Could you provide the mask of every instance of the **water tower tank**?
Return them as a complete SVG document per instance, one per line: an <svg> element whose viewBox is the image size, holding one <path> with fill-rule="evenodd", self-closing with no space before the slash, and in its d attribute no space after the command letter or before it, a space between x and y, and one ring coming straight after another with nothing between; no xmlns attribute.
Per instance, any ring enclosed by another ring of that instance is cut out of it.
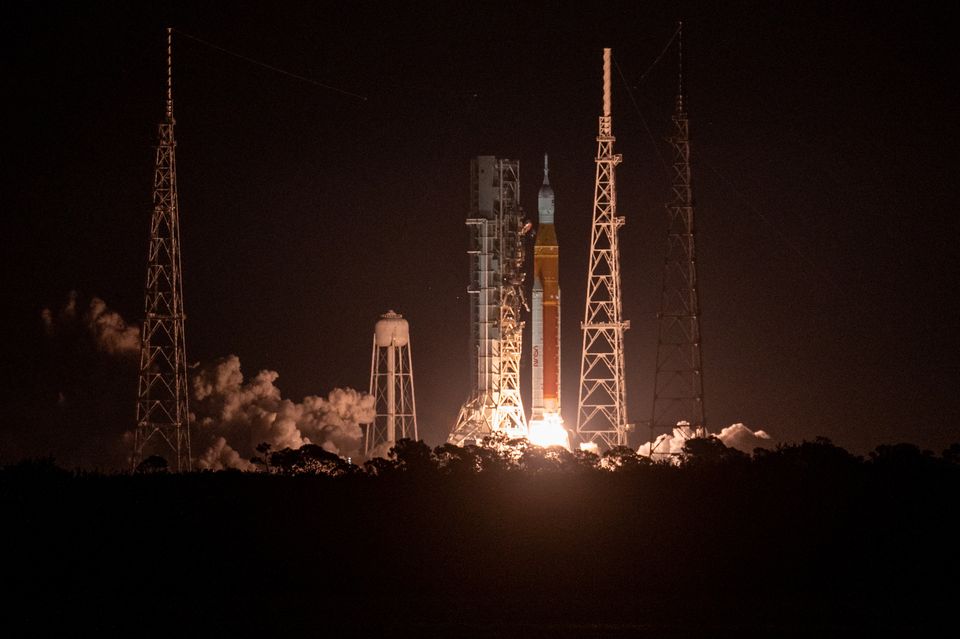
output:
<svg viewBox="0 0 960 639"><path fill-rule="evenodd" d="M384 314L375 325L375 338L377 347L385 347L393 345L398 347L407 345L409 341L409 326L408 321L404 319L402 315L398 314L391 310Z"/></svg>

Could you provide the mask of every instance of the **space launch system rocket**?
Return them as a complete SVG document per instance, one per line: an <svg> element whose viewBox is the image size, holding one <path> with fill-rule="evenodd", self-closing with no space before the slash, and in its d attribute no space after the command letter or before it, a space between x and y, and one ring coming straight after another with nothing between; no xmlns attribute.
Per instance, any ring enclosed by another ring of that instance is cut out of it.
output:
<svg viewBox="0 0 960 639"><path fill-rule="evenodd" d="M549 181L548 157L545 153L543 184L540 189L538 199L539 223L534 250L534 278L532 296L532 420L541 420L550 415L560 418L560 289L558 279L558 242L554 224L555 196Z"/></svg>

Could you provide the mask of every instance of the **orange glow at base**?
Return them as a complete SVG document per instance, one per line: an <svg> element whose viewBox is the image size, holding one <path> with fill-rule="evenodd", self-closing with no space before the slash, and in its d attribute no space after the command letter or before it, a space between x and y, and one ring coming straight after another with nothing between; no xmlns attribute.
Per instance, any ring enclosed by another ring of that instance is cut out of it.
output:
<svg viewBox="0 0 960 639"><path fill-rule="evenodd" d="M570 451L570 443L568 431L564 428L562 417L556 413L545 413L542 420L530 420L528 439L532 444L542 447L561 446Z"/></svg>

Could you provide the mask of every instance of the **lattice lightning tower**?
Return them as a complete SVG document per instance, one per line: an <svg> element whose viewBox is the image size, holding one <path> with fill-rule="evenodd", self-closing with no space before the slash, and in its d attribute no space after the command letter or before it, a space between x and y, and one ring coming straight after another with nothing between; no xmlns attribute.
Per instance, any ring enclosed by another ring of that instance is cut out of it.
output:
<svg viewBox="0 0 960 639"><path fill-rule="evenodd" d="M581 444L592 443L604 448L627 444L627 425L624 365L624 333L629 327L629 321L622 320L622 309L618 231L626 219L617 216L615 169L622 159L621 155L612 153L615 139L612 133L611 102L611 50L605 47L603 55L603 114L599 119L599 126L594 205L584 320L582 324L583 339L577 423L577 434Z"/></svg>
<svg viewBox="0 0 960 639"><path fill-rule="evenodd" d="M684 437L703 435L705 431L699 314L695 249L694 205L691 180L689 131L682 75L682 22L679 27L680 66L679 85L673 118L674 132L670 140L674 151L673 176L673 199L667 206L669 220L666 257L663 272L653 408L651 423L651 443L658 435L670 432L685 421L690 427L677 431ZM650 453L657 452L655 442Z"/></svg>
<svg viewBox="0 0 960 639"><path fill-rule="evenodd" d="M178 209L172 88L172 29L167 28L167 87L165 119L159 124L159 139L156 154L153 201L145 292L145 316L142 328L136 426L132 463L135 470L147 451L174 453L177 472L189 471L192 466L188 417L188 399L181 269L180 232Z"/></svg>

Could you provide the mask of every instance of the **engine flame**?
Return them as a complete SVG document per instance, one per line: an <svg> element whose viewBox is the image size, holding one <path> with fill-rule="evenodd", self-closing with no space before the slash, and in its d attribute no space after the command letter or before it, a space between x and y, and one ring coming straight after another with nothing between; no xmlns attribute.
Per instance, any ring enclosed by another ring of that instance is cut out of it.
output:
<svg viewBox="0 0 960 639"><path fill-rule="evenodd" d="M568 431L564 428L562 417L556 413L545 413L543 419L530 421L528 439L532 444L542 447L560 446L570 451L570 440Z"/></svg>

